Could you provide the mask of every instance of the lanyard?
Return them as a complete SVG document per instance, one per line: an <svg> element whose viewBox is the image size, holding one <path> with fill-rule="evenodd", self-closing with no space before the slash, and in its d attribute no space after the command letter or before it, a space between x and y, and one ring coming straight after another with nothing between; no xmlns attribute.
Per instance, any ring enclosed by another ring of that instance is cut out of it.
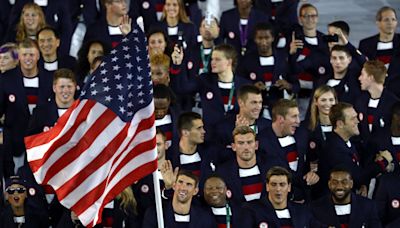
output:
<svg viewBox="0 0 400 228"><path fill-rule="evenodd" d="M229 204L227 202L226 207L226 227L229 228L231 227L230 222L231 224L231 213Z"/></svg>
<svg viewBox="0 0 400 228"><path fill-rule="evenodd" d="M255 122L252 126L251 124L250 127L257 135L258 133L258 128Z"/></svg>
<svg viewBox="0 0 400 228"><path fill-rule="evenodd" d="M207 73L208 71L208 66L211 55L211 53L206 56L204 53L204 48L202 44L200 47L200 53L203 65L203 67L204 68L200 69L201 73Z"/></svg>
<svg viewBox="0 0 400 228"><path fill-rule="evenodd" d="M227 108L225 108L225 114L230 110L233 105L232 104L234 90L235 84L234 86L234 81L232 81L232 86L229 93L229 96Z"/></svg>
<svg viewBox="0 0 400 228"><path fill-rule="evenodd" d="M247 40L248 28L248 24L245 25L239 24L240 37L241 47L241 53L239 53L243 56L245 54L246 50Z"/></svg>

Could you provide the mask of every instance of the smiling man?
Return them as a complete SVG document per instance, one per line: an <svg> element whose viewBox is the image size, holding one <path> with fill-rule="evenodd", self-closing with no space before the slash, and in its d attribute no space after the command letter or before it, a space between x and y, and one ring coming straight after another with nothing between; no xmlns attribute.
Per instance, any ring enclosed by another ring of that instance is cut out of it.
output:
<svg viewBox="0 0 400 228"><path fill-rule="evenodd" d="M200 180L191 171L180 170L178 174L175 182L173 185L174 194L173 195L172 201L165 202L163 206L164 222L165 227L205 227L216 228L217 226L214 218L210 212L205 210L197 204L192 204L192 200L199 190L198 185ZM145 214L142 227L157 227L157 220L155 208L154 207L148 209Z"/></svg>
<svg viewBox="0 0 400 228"><path fill-rule="evenodd" d="M259 133L258 137L260 141L260 148L267 152L267 157L277 157L284 167L292 173L293 177L293 183L292 188L293 200L300 202L304 202L308 198L305 190L307 185L314 185L319 181L319 177L314 171L309 171L305 164L305 153L308 147L308 134L305 128L300 127L299 110L296 101L292 100L281 99L276 102L272 109L272 126Z"/></svg>
<svg viewBox="0 0 400 228"><path fill-rule="evenodd" d="M376 208L375 203L368 199L352 193L353 181L352 177L349 171L341 167L337 167L330 171L330 177L328 183L328 185L330 192L331 193L312 203L311 208L316 219L328 226L333 227L381 227Z"/></svg>

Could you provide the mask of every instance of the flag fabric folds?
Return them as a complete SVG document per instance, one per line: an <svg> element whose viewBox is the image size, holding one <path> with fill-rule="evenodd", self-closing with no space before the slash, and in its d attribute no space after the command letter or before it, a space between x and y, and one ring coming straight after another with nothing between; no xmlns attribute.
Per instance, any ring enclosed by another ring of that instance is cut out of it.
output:
<svg viewBox="0 0 400 228"><path fill-rule="evenodd" d="M91 227L100 222L104 206L115 198L121 191L134 182L156 170L157 154L156 150L154 116L154 108L148 56L147 55L145 36L139 27L135 26L130 34L123 39L121 43L106 56L83 89L79 98L58 121L52 129L46 132L25 138L28 161L37 182L43 185L49 185L54 189L61 204L75 212L85 226Z"/></svg>

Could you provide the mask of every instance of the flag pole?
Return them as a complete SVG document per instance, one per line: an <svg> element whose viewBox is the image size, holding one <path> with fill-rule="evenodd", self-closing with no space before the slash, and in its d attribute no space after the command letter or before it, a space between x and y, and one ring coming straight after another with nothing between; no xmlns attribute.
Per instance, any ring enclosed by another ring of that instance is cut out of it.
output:
<svg viewBox="0 0 400 228"><path fill-rule="evenodd" d="M156 206L157 218L158 226L159 228L163 228L164 227L163 214L162 204L161 197L161 193L159 179L157 175L157 170L152 173L153 177L154 190L155 196Z"/></svg>

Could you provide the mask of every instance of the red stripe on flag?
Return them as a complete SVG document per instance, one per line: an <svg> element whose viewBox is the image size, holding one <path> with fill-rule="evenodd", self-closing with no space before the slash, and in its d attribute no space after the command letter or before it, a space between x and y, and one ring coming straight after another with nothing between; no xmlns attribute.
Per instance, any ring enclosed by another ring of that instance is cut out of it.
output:
<svg viewBox="0 0 400 228"><path fill-rule="evenodd" d="M71 207L72 210L79 215L88 209L93 203L99 199L102 194L103 194L106 187L106 184L110 182L118 172L121 169L128 163L136 157L144 152L151 150L154 146L155 141L155 137L150 140L142 143L138 145L129 152L125 158L128 157L131 159L123 159L122 161L117 167L114 172L112 176L110 175L97 186L94 188L84 196L85 200L85 203L79 204L80 200L79 199L78 203ZM118 160L118 159L113 160L113 164L114 166L114 162ZM59 194L59 192L57 189L57 194ZM76 186L74 182L73 185L75 185Z"/></svg>
<svg viewBox="0 0 400 228"><path fill-rule="evenodd" d="M47 143L57 137L64 127L68 120L71 114L80 103L79 99L73 103L73 104L67 111L67 112L58 119L57 124L53 127L51 131L44 132L36 135L25 137L25 141L26 147L27 150ZM88 101L87 102L81 112L82 112L83 117L87 116L87 114L83 114L87 111L88 112L95 104L97 102L90 101L92 102ZM87 107L89 110L86 110L86 105ZM77 119L81 119L78 116Z"/></svg>
<svg viewBox="0 0 400 228"><path fill-rule="evenodd" d="M118 184L113 187L106 196L105 199L102 204L98 214L99 222L101 222L102 214L103 209L106 204L112 200L113 200L113 195L116 195L121 192L132 183L142 178L157 169L157 163L155 159L154 161L146 163L138 168L133 170L122 179L121 180ZM93 226L93 221L89 224L88 228L92 228ZM82 203L84 202L80 201L78 202ZM155 137L154 140L155 142Z"/></svg>
<svg viewBox="0 0 400 228"><path fill-rule="evenodd" d="M77 116L77 118L74 125L61 137L52 144L44 155L42 159L39 159L34 161L30 161L29 163L33 173L35 173L50 157L58 148L68 142L80 124L81 123L85 121L89 112L89 110L85 109ZM55 138L57 136L51 136L51 138ZM42 136L37 136L40 137Z"/></svg>
<svg viewBox="0 0 400 228"><path fill-rule="evenodd" d="M48 181L60 171L70 164L92 145L92 144L96 139L108 126L116 117L115 113L111 109L107 109L93 124L87 131L85 135L80 139L78 144L65 153L56 161L57 165L52 165L47 171L45 176L43 180L43 184L47 184ZM63 137L67 141L71 139L71 137ZM55 147L59 149L59 146Z"/></svg>
<svg viewBox="0 0 400 228"><path fill-rule="evenodd" d="M81 172L76 175L63 184L57 191L59 195L59 199L61 200L78 185L82 184L83 181L99 168L105 164L114 154L118 147L122 143L126 136L127 131L130 125L126 125L126 127L104 148L96 158L85 167L83 168Z"/></svg>

